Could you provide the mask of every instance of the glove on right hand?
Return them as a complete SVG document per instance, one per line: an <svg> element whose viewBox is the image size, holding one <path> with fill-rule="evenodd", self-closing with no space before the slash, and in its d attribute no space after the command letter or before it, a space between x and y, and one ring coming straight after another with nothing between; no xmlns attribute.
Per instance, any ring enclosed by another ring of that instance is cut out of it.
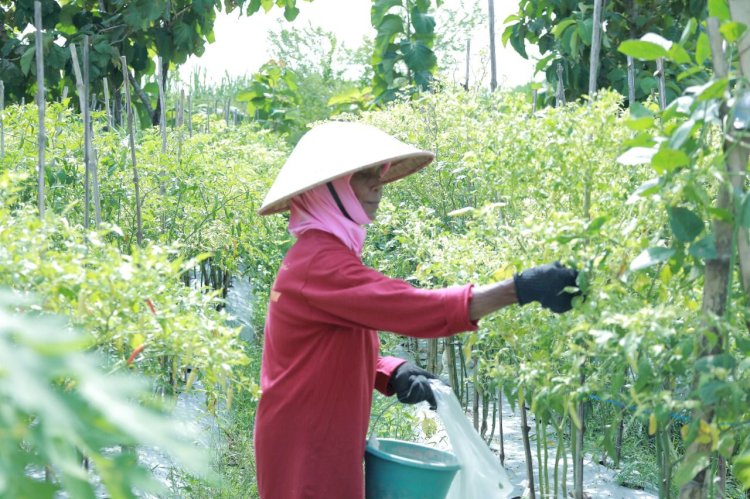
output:
<svg viewBox="0 0 750 499"><path fill-rule="evenodd" d="M426 400L434 411L438 405L430 385L430 379L436 379L435 375L409 362L405 362L396 368L389 382L389 386L396 394L400 402L408 404L414 404Z"/></svg>
<svg viewBox="0 0 750 499"><path fill-rule="evenodd" d="M572 308L572 298L581 294L580 291L570 293L563 291L567 287L575 287L578 270L565 267L558 262L554 262L525 270L514 275L514 279L519 304L524 305L533 301L539 301L542 307L547 308L556 313L562 313L568 311Z"/></svg>

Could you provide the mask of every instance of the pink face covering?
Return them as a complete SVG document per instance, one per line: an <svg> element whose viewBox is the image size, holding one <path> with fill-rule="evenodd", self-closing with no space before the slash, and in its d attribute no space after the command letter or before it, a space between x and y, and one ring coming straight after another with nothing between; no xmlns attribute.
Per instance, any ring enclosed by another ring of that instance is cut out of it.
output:
<svg viewBox="0 0 750 499"><path fill-rule="evenodd" d="M330 233L337 237L358 256L361 256L366 230L364 226L372 222L356 196L351 186L352 174L334 180L330 182L346 212L350 218L345 217L332 194L328 184L324 184L298 195L292 199L291 212L288 227L290 233L296 237L311 229L315 229ZM387 162L381 168L380 177L384 176L390 168L392 162Z"/></svg>
<svg viewBox="0 0 750 499"><path fill-rule="evenodd" d="M326 184L320 185L293 198L289 223L289 232L296 237L311 229L315 229L330 233L336 236L350 249L360 257L366 235L366 230L363 226L372 222L365 212L360 202L357 198L350 184L351 175L336 179L331 182L344 208L352 219L351 221L342 213Z"/></svg>

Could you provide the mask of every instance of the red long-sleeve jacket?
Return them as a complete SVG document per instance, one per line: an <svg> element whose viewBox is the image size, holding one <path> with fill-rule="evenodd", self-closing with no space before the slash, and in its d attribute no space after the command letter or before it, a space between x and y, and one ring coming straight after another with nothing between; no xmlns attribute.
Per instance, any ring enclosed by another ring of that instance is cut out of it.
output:
<svg viewBox="0 0 750 499"><path fill-rule="evenodd" d="M286 255L271 292L261 369L261 397L256 417L255 440L258 487L262 499L314 498L319 499L356 499L364 497L363 460L373 387L388 395L387 384L392 373L404 360L379 356L378 330L424 338L441 337L477 328L467 317L472 285L434 290L417 289L403 281L389 278L366 266L332 234L314 230L304 233Z"/></svg>

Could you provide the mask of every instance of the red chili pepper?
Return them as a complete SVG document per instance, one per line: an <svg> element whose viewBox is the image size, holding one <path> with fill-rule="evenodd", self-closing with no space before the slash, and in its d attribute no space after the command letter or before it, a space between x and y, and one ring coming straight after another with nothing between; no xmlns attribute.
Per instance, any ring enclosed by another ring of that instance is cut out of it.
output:
<svg viewBox="0 0 750 499"><path fill-rule="evenodd" d="M153 314L156 315L156 309L151 299L150 298L146 298L146 303Z"/></svg>
<svg viewBox="0 0 750 499"><path fill-rule="evenodd" d="M131 365L132 363L138 355L139 354L143 351L145 347L145 343L143 344L142 344L136 348L134 350L129 357L127 361L127 365Z"/></svg>

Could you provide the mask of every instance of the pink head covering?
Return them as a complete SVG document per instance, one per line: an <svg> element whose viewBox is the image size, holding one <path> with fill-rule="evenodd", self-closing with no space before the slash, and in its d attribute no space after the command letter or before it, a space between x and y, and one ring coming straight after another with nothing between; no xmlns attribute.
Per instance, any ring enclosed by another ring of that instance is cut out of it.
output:
<svg viewBox="0 0 750 499"><path fill-rule="evenodd" d="M372 222L354 193L350 183L352 175L348 175L329 182L338 196L343 207L351 218L347 218L337 204L328 184L321 185L295 196L292 200L288 229L290 233L296 237L311 229L315 229L330 233L336 236L350 249L360 257L366 235L366 230L364 226ZM381 176L385 174L390 166L390 162L382 167Z"/></svg>

